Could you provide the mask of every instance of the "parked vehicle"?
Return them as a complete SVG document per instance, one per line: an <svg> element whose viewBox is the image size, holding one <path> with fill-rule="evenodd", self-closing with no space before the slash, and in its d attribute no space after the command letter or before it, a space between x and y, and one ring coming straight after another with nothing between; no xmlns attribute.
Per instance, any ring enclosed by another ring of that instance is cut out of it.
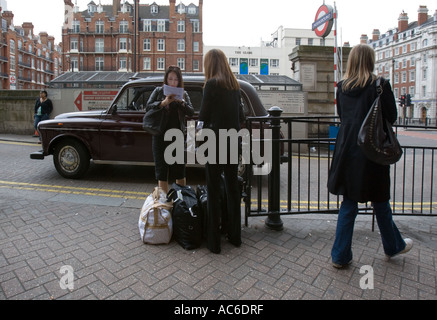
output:
<svg viewBox="0 0 437 320"><path fill-rule="evenodd" d="M150 165L154 165L152 150L152 136L143 130L142 125L146 105L150 95L157 86L161 86L163 82L163 76L143 79L133 80L125 84L120 90L109 107L105 110L97 111L87 111L61 114L50 120L39 122L38 131L42 140L42 150L31 154L31 159L42 160L52 154L55 167L59 174L66 178L77 179L83 177L89 167L91 160L96 164ZM253 86L245 81L239 81L241 86L242 100L246 116L268 116ZM184 86L190 97L196 112L195 119L199 111L203 94L204 76L185 76L184 81Z"/></svg>

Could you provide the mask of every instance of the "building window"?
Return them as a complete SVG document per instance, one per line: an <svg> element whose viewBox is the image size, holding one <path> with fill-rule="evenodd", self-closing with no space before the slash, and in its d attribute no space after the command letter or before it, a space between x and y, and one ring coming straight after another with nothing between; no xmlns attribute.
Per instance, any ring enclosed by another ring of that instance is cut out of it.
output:
<svg viewBox="0 0 437 320"><path fill-rule="evenodd" d="M195 41L194 43L193 41L193 52L198 52L200 51L200 47L199 42Z"/></svg>
<svg viewBox="0 0 437 320"><path fill-rule="evenodd" d="M127 70L127 59L126 57L122 57L121 59L120 57L119 64L119 69L122 70Z"/></svg>
<svg viewBox="0 0 437 320"><path fill-rule="evenodd" d="M254 59L252 58L250 59L249 60L249 66L252 67L258 67L258 59Z"/></svg>
<svg viewBox="0 0 437 320"><path fill-rule="evenodd" d="M157 50L160 51L165 51L165 39L158 39L158 46Z"/></svg>
<svg viewBox="0 0 437 320"><path fill-rule="evenodd" d="M158 20L157 27L157 32L164 32L166 31L165 24L166 26L166 21L161 19L162 20Z"/></svg>
<svg viewBox="0 0 437 320"><path fill-rule="evenodd" d="M238 65L238 58L229 58L229 63L231 67L239 66Z"/></svg>
<svg viewBox="0 0 437 320"><path fill-rule="evenodd" d="M185 59L183 58L177 58L177 65L181 70L185 70Z"/></svg>
<svg viewBox="0 0 437 320"><path fill-rule="evenodd" d="M198 60L194 60L193 63L193 71L199 71L200 69L199 65L199 61Z"/></svg>
<svg viewBox="0 0 437 320"><path fill-rule="evenodd" d="M143 58L143 70L151 70L151 59L150 57L147 57Z"/></svg>
<svg viewBox="0 0 437 320"><path fill-rule="evenodd" d="M296 38L295 41L295 45L297 46L301 45L301 38Z"/></svg>
<svg viewBox="0 0 437 320"><path fill-rule="evenodd" d="M196 21L193 21L193 32L195 33L199 33L200 31L200 22L198 20L194 20Z"/></svg>
<svg viewBox="0 0 437 320"><path fill-rule="evenodd" d="M101 39L97 38L99 39L95 39L95 52L102 53L104 52L104 39L100 38Z"/></svg>
<svg viewBox="0 0 437 320"><path fill-rule="evenodd" d="M77 38L71 38L70 45L70 50L72 51L76 51L77 53L78 49L78 43L79 43Z"/></svg>
<svg viewBox="0 0 437 320"><path fill-rule="evenodd" d="M164 70L165 68L165 59L163 58L158 58L157 61L157 69L160 70Z"/></svg>
<svg viewBox="0 0 437 320"><path fill-rule="evenodd" d="M403 59L402 64L402 68L406 68L407 66L407 60L405 59Z"/></svg>
<svg viewBox="0 0 437 320"><path fill-rule="evenodd" d="M102 57L97 57L95 61L95 70L98 71L104 71L104 58Z"/></svg>
<svg viewBox="0 0 437 320"><path fill-rule="evenodd" d="M129 29L128 22L126 21L121 21L120 23L120 27L119 29L120 33L128 33Z"/></svg>
<svg viewBox="0 0 437 320"><path fill-rule="evenodd" d="M101 34L105 33L104 32L104 21L97 21L96 24L96 33Z"/></svg>
<svg viewBox="0 0 437 320"><path fill-rule="evenodd" d="M143 51L151 51L151 40L149 39L144 39L143 42Z"/></svg>
<svg viewBox="0 0 437 320"><path fill-rule="evenodd" d="M410 71L410 80L409 78L410 82L415 82L415 71Z"/></svg>
<svg viewBox="0 0 437 320"><path fill-rule="evenodd" d="M414 42L410 44L410 51L415 51L416 49L416 43Z"/></svg>
<svg viewBox="0 0 437 320"><path fill-rule="evenodd" d="M127 38L120 38L119 41L119 51L127 51Z"/></svg>
<svg viewBox="0 0 437 320"><path fill-rule="evenodd" d="M312 46L313 44L313 38L308 38L308 45Z"/></svg>
<svg viewBox="0 0 437 320"><path fill-rule="evenodd" d="M153 14L157 14L159 11L159 7L156 5L152 5L150 9L150 12Z"/></svg>
<svg viewBox="0 0 437 320"><path fill-rule="evenodd" d="M75 20L74 22L73 20L72 27L73 27L72 32L75 33L79 33L80 31L80 21Z"/></svg>
<svg viewBox="0 0 437 320"><path fill-rule="evenodd" d="M414 96L415 92L415 87L413 86L412 85L409 89L409 94L412 96Z"/></svg>
<svg viewBox="0 0 437 320"><path fill-rule="evenodd" d="M415 57L411 57L410 62L410 66L415 66Z"/></svg>
<svg viewBox="0 0 437 320"><path fill-rule="evenodd" d="M402 72L402 83L406 83L407 81L407 72L403 71L405 72Z"/></svg>
<svg viewBox="0 0 437 320"><path fill-rule="evenodd" d="M427 89L425 85L423 86L422 87L422 96L425 97L427 92L426 93L426 89Z"/></svg>
<svg viewBox="0 0 437 320"><path fill-rule="evenodd" d="M279 66L279 59L271 59L270 62L270 66L273 68L278 68Z"/></svg>
<svg viewBox="0 0 437 320"><path fill-rule="evenodd" d="M190 5L192 6L189 6L188 10L188 14L193 15L195 15L197 13L197 9L194 5Z"/></svg>
<svg viewBox="0 0 437 320"><path fill-rule="evenodd" d="M399 73L395 73L394 78L394 82L395 84L399 83Z"/></svg>
<svg viewBox="0 0 437 320"><path fill-rule="evenodd" d="M185 21L181 20L180 19L177 23L177 32L181 33L185 32Z"/></svg>
<svg viewBox="0 0 437 320"><path fill-rule="evenodd" d="M146 32L152 32L152 20L148 19L144 19L143 22L143 31Z"/></svg>
<svg viewBox="0 0 437 320"><path fill-rule="evenodd" d="M177 51L185 51L185 40L183 39L178 39L177 42Z"/></svg>

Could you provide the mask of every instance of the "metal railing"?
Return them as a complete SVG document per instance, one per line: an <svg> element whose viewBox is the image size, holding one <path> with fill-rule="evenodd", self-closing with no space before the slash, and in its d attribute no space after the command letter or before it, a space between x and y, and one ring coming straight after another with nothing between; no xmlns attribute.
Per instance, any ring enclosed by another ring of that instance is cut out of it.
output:
<svg viewBox="0 0 437 320"><path fill-rule="evenodd" d="M245 221L247 226L249 217L267 216L266 224L269 228L278 230L282 229L281 215L317 214L337 214L341 203L341 198L329 193L327 187L328 174L331 163L339 123L337 117L281 117L281 112L277 110L269 110L270 117L253 117L247 119L246 125L250 132L255 128L261 128L260 141L264 138L263 130L270 129L272 133L272 156L271 171L269 175L253 175L253 163L247 166L245 184ZM394 215L423 216L437 216L436 163L436 153L437 147L430 147L410 145L402 145L404 154L399 162L391 166L391 204ZM374 214L370 202L359 206L360 214ZM417 126L394 125L396 131L400 128L417 128ZM437 130L437 127L428 126L426 129Z"/></svg>

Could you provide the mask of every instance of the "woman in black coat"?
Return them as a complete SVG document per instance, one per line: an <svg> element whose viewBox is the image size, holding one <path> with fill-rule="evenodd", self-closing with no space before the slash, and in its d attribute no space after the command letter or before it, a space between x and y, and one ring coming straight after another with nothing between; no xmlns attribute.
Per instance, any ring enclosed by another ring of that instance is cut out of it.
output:
<svg viewBox="0 0 437 320"><path fill-rule="evenodd" d="M164 91L163 87L157 87L150 96L146 106L147 111L154 109L163 108L166 115L166 127L164 132L170 129L179 129L185 133L185 117L194 115L194 109L188 94L185 90L182 101L177 99L174 94L164 95ZM165 133L162 134L152 137L152 148L155 164L155 174L158 181L158 186L166 193L168 193L168 183L169 179L175 179L177 184L184 186L186 185L186 168L185 164L178 164L168 165L164 156L166 148L172 143L164 140ZM175 66L170 66L167 70L164 77L164 85L175 87L183 88L183 80L182 73L179 67Z"/></svg>
<svg viewBox="0 0 437 320"><path fill-rule="evenodd" d="M214 49L205 54L204 67L206 80L203 98L199 115L199 121L205 127L214 131L217 145L215 161L206 163L206 175L208 195L206 227L207 231L207 248L214 253L221 253L220 243L221 227L225 229L228 235L228 240L237 247L241 245L241 200L238 181L238 158L235 164L228 158L226 163L219 162L219 142L221 129L229 130L231 129L240 130L240 120L243 116L241 107L240 86L230 68L225 55L221 50ZM221 225L220 194L221 174L224 174L226 197L227 202L226 225ZM229 145L227 155L230 155Z"/></svg>
<svg viewBox="0 0 437 320"><path fill-rule="evenodd" d="M350 263L352 259L352 239L355 220L358 213L358 203L372 202L380 231L385 254L389 257L409 251L412 245L412 239L402 239L400 233L392 219L392 211L390 205L390 166L380 165L367 159L357 144L358 132L373 102L377 98L376 83L376 77L373 73L375 62L375 51L367 45L358 45L352 49L349 58L345 79L338 84L337 101L337 109L341 122L328 179L328 188L331 193L337 195L343 195L343 200L339 213L337 225L336 237L331 254L334 267L340 268ZM383 91L381 98L383 117L393 124L397 117L396 103L389 82L382 79Z"/></svg>

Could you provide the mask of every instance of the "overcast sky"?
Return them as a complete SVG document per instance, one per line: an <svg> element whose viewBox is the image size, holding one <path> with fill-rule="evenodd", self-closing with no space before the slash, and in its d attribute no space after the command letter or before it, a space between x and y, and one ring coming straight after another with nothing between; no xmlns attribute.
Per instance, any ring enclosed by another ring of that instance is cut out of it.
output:
<svg viewBox="0 0 437 320"><path fill-rule="evenodd" d="M272 33L276 31L281 24L284 28L311 29L318 8L323 4L324 0L267 0L204 0L203 20L204 44L208 46L259 46L261 40L270 41ZM408 14L410 22L417 21L417 12L420 5L427 5L429 15L433 15L437 9L437 0L367 0L363 1L349 0L340 0L334 1L326 0L325 3L334 7L335 2L338 12L338 45L347 41L352 45L358 44L361 34L367 34L370 38L373 30L378 28L382 34L389 29L397 27L398 17L403 10ZM33 22L35 34L44 31L55 37L56 44L61 41L61 32L64 19L64 0L46 0L42 1L30 0L7 0L7 9L14 12L14 25L20 25L24 22ZM169 5L169 0L140 0L140 4L149 4L155 2L159 5ZM87 9L87 5L91 0L76 0L81 11ZM94 0L97 5L101 1L102 5L112 4L112 0ZM198 5L198 0L186 0L181 2L186 5L193 3ZM0 0L3 4L5 0ZM133 0L128 1L133 4ZM176 0L177 4L181 1Z"/></svg>

